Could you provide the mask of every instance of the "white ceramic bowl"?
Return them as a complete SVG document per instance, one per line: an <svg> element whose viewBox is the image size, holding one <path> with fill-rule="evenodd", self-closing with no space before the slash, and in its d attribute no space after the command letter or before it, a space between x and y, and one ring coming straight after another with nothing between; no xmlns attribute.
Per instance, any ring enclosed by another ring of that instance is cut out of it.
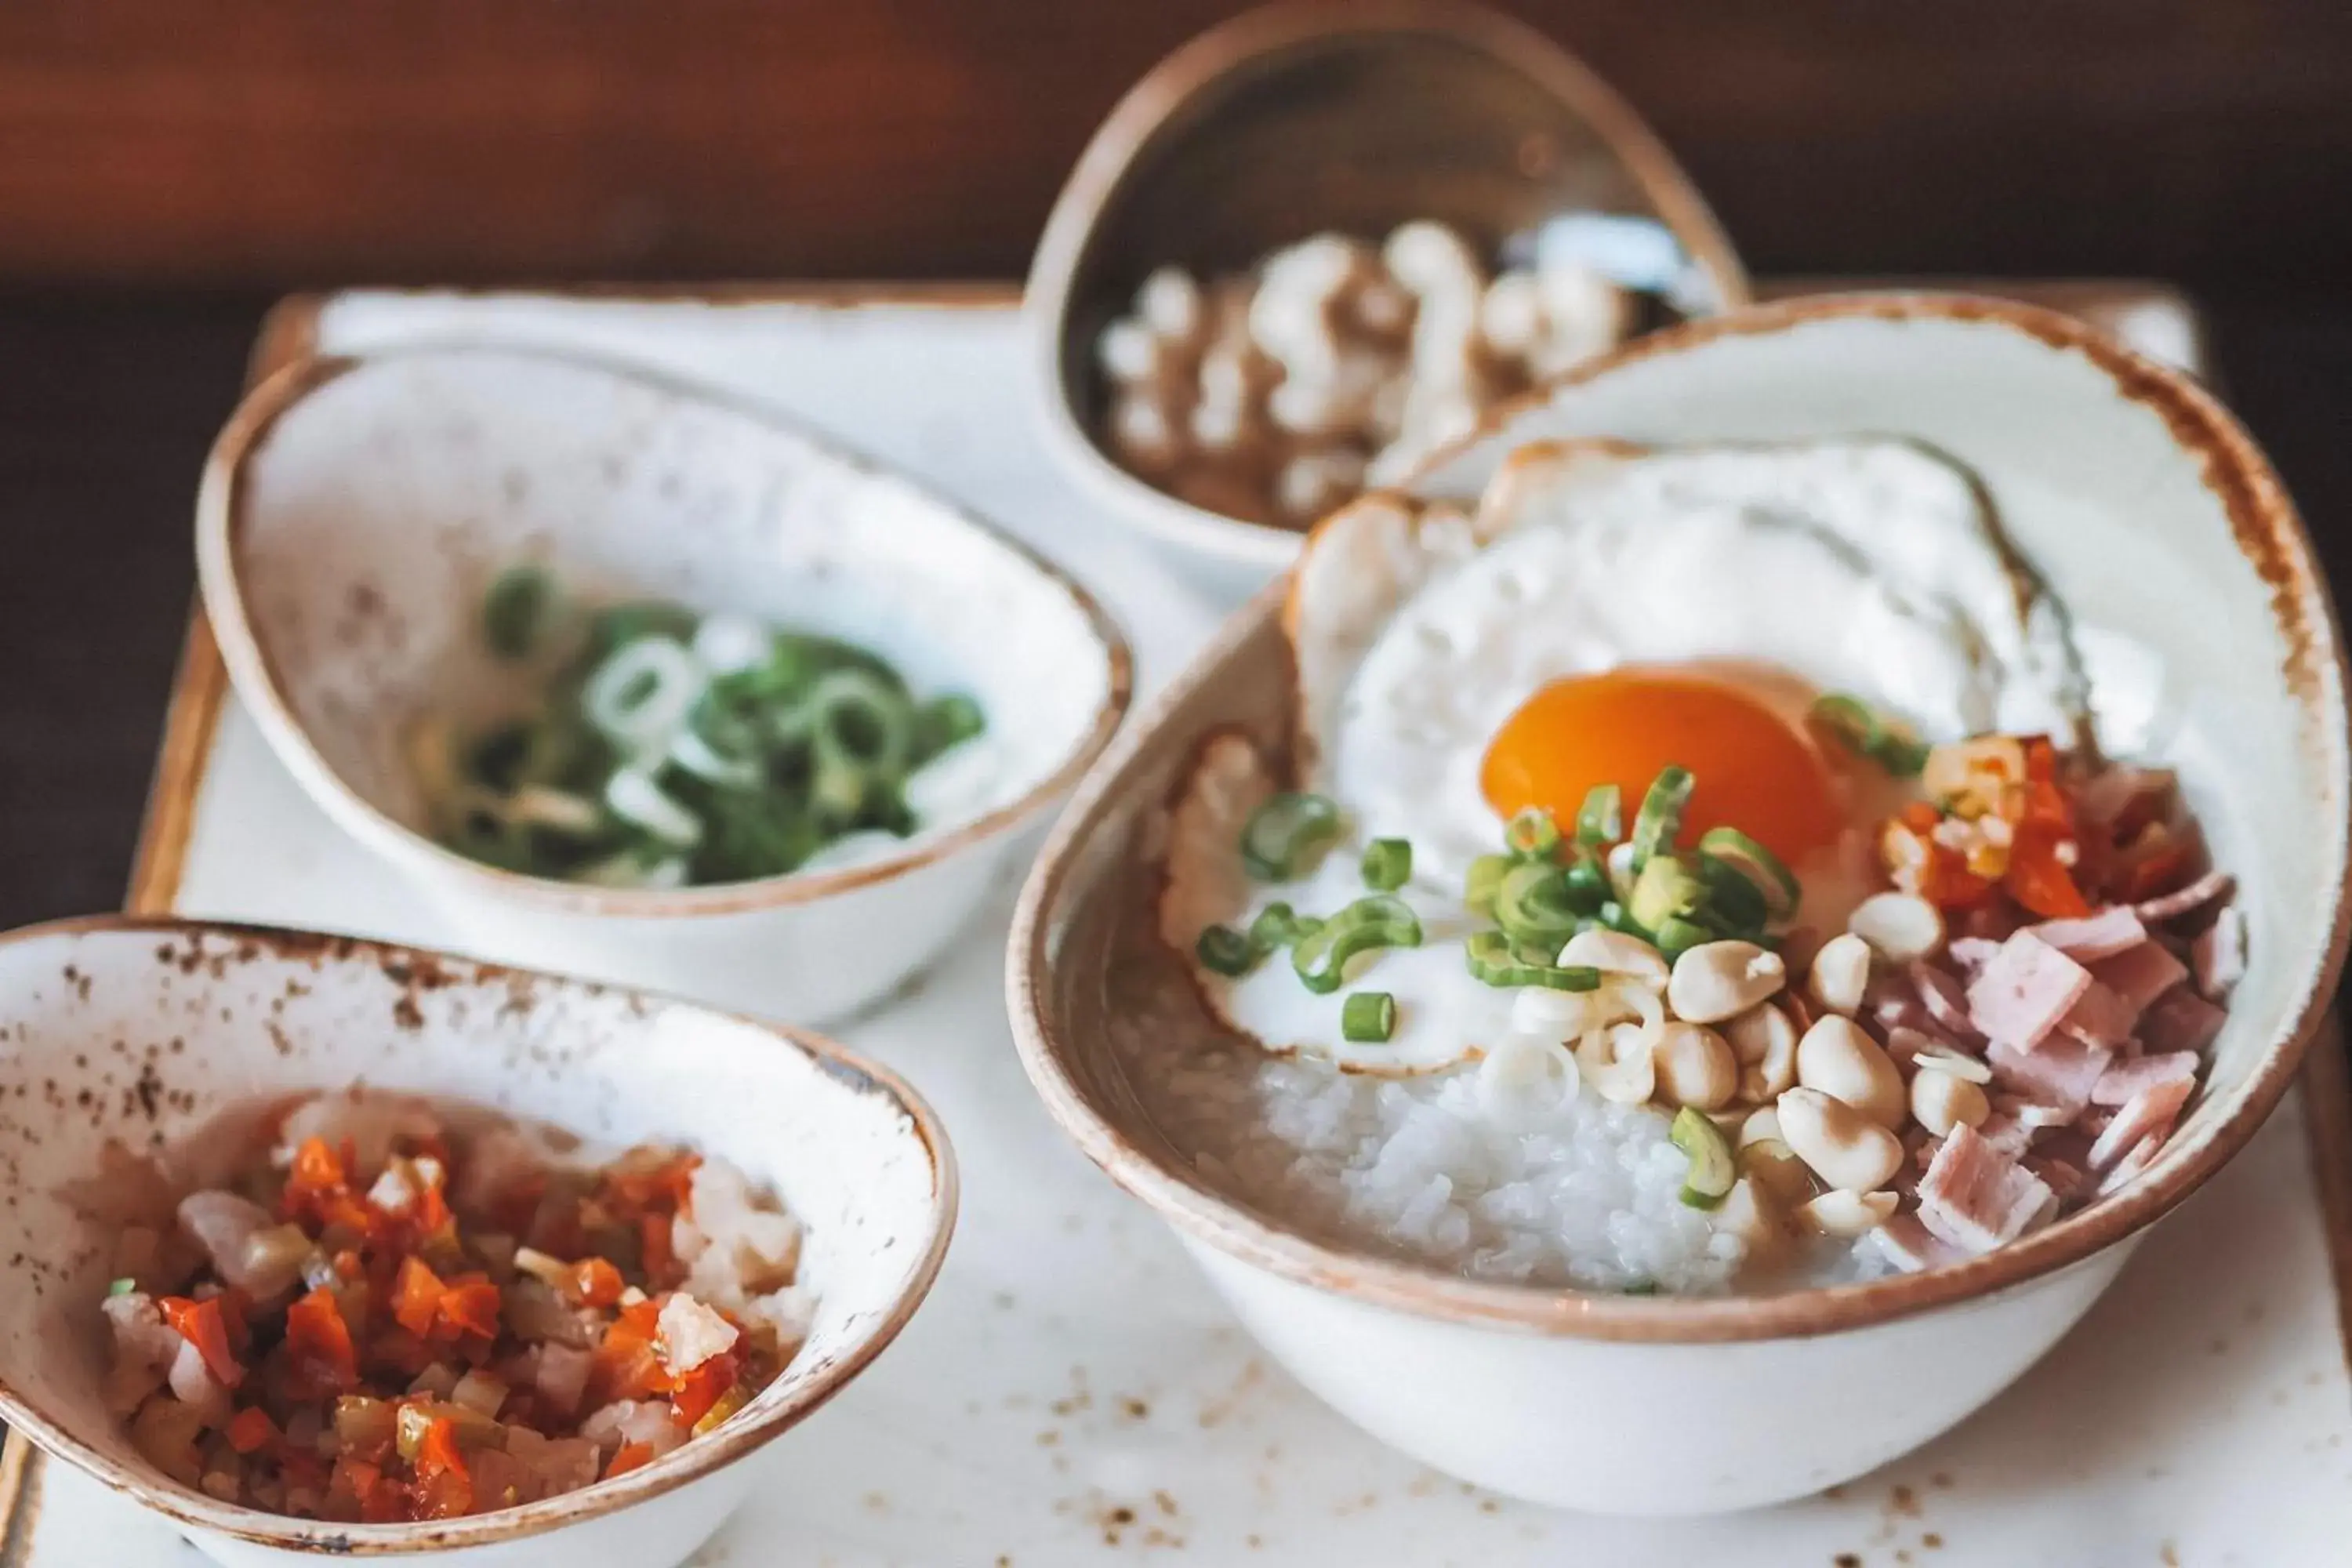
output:
<svg viewBox="0 0 2352 1568"><path fill-rule="evenodd" d="M928 1292L949 1242L958 1192L951 1153L929 1110L899 1081L824 1040L677 1002L352 939L124 916L64 922L0 936L0 1238L13 1283L0 1297L0 1415L47 1451L177 1522L206 1554L238 1568L349 1554L494 1568L572 1568L610 1563L666 1568L689 1555L745 1497L758 1476L749 1456L824 1404L891 1342ZM808 1226L803 1276L819 1296L811 1339L780 1377L727 1426L624 1478L518 1509L426 1525L348 1525L300 1521L225 1504L158 1474L137 1455L100 1404L109 1339L99 1311L113 1252L110 1225L66 1192L95 1175L110 1142L137 1152L174 1143L227 1113L362 1081L372 1088L462 1100L559 1126L610 1149L646 1140L688 1144L773 1188Z"/></svg>
<svg viewBox="0 0 2352 1568"><path fill-rule="evenodd" d="M438 904L463 946L500 960L672 991L748 1010L818 1021L871 1002L934 957L1010 868L1023 826L1036 823L1107 742L1130 700L1131 656L1118 630L1082 589L1017 543L930 494L751 408L633 371L536 353L449 346L298 363L256 390L224 429L206 470L197 516L205 605L237 690L281 760L327 812ZM479 864L435 844L403 737L425 711L479 721L522 695L477 631L483 590L504 568L525 560L551 567L563 588L593 599L646 596L740 611L849 638L891 659L919 689L964 689L979 700L1003 765L961 819L932 823L881 858L750 882L673 890L605 889L528 878Z"/></svg>
<svg viewBox="0 0 2352 1568"><path fill-rule="evenodd" d="M1648 442L1775 440L1870 431L1920 437L1975 467L2011 533L2083 620L2141 638L2168 660L2171 696L2203 744L2175 758L2252 920L2252 963L2216 1047L2207 1089L2152 1168L2113 1195L2023 1240L1960 1266L1860 1285L1730 1300L1606 1297L1482 1283L1323 1245L1221 1190L1141 1117L1112 1043L1122 1027L1213 1029L1150 925L1152 824L1203 732L1237 723L1276 746L1287 743L1286 652L1272 593L1242 613L1158 709L1084 784L1024 894L1010 952L1010 1002L1027 1070L1055 1119L1092 1158L1171 1225L1250 1329L1301 1382L1372 1433L1450 1474L1538 1502L1610 1512L1691 1514L1755 1506L1817 1490L1883 1464L1950 1426L2032 1365L2110 1284L2145 1226L2183 1199L2242 1148L2286 1088L2333 988L2346 946L2347 776L2344 668L2334 612L2299 520L2263 457L2208 394L2066 318L2023 307L1948 295L1796 300L1663 332L1530 399L1424 474L1423 495L1473 496L1506 451L1531 438L1602 434Z"/></svg>
<svg viewBox="0 0 2352 1568"><path fill-rule="evenodd" d="M1094 363L1094 342L1153 268L1173 262L1209 274L1246 269L1274 249L1325 230L1376 237L1412 218L1438 218L1487 247L1570 212L1652 219L1675 236L1712 298L1685 303L1706 310L1746 303L1748 282L1727 237L1682 169L1636 111L1587 67L1540 32L1494 11L1449 0L1309 0L1255 9L1206 31L1162 60L1128 92L1096 132L1057 198L1034 257L1024 301L1044 440L1064 471L1109 515L1160 542L1194 577L1237 598L1261 586L1297 555L1299 531L1229 517L1178 499L1125 470L1098 443L1094 429L1104 397Z"/></svg>

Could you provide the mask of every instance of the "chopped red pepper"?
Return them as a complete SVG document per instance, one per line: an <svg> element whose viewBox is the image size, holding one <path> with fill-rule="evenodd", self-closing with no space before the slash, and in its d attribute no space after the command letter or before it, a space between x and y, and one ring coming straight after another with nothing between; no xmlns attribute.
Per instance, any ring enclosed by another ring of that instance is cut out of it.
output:
<svg viewBox="0 0 2352 1568"><path fill-rule="evenodd" d="M242 1455L249 1455L277 1442L281 1436L266 1411L257 1406L249 1406L238 1411L225 1429L225 1436L233 1449Z"/></svg>
<svg viewBox="0 0 2352 1568"><path fill-rule="evenodd" d="M219 1299L215 1298L200 1300L179 1297L164 1297L158 1304L168 1325L196 1351L215 1381L233 1390L244 1380L244 1371L232 1352Z"/></svg>
<svg viewBox="0 0 2352 1568"><path fill-rule="evenodd" d="M499 1287L476 1274L449 1282L439 1300L434 1329L436 1337L454 1338L468 1334L494 1340L499 1331L501 1298Z"/></svg>
<svg viewBox="0 0 2352 1568"><path fill-rule="evenodd" d="M393 1316L409 1333L422 1337L430 1333L446 1288L431 1268L413 1254L402 1259L393 1296Z"/></svg>
<svg viewBox="0 0 2352 1568"><path fill-rule="evenodd" d="M672 1382L656 1355L654 1342L657 1330L658 1305L650 1299L623 1310L593 1352L592 1388L599 1404L625 1398L641 1398L669 1392Z"/></svg>
<svg viewBox="0 0 2352 1568"><path fill-rule="evenodd" d="M2074 883L2068 867L2060 857L2060 846L2070 841L2044 824L2030 823L2019 826L2003 879L2003 886L2029 910L2045 919L2075 919L2089 915L2090 905Z"/></svg>
<svg viewBox="0 0 2352 1568"><path fill-rule="evenodd" d="M580 1304L594 1308L607 1307L616 1303L626 1284L617 1268L603 1257L591 1257L573 1264L566 1292Z"/></svg>
<svg viewBox="0 0 2352 1568"><path fill-rule="evenodd" d="M352 1335L334 1293L320 1286L288 1306L285 1349L299 1373L312 1385L335 1392L349 1392L358 1386L358 1367Z"/></svg>
<svg viewBox="0 0 2352 1568"><path fill-rule="evenodd" d="M676 1377L676 1390L672 1396L674 1413L682 1426L692 1427L737 1384L740 1369L739 1360L732 1352L721 1352Z"/></svg>
<svg viewBox="0 0 2352 1568"><path fill-rule="evenodd" d="M640 1221L641 1259L644 1271L650 1287L667 1289L677 1283L685 1277L677 1263L672 1245L672 1219L668 1215L650 1213L644 1215Z"/></svg>
<svg viewBox="0 0 2352 1568"><path fill-rule="evenodd" d="M414 1465L417 1482L414 1502L415 1518L441 1519L457 1517L470 1511L474 1503L471 1479L457 1445L455 1423L446 1418L433 1420L425 1429Z"/></svg>
<svg viewBox="0 0 2352 1568"><path fill-rule="evenodd" d="M622 1445L609 1463L603 1479L611 1479L649 1464L654 1457L650 1445L643 1442L634 1442Z"/></svg>

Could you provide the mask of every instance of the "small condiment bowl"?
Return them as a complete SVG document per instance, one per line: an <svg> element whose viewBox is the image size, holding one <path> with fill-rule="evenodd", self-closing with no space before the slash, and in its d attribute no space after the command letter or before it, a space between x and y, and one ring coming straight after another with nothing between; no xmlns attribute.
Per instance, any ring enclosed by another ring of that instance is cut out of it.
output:
<svg viewBox="0 0 2352 1568"><path fill-rule="evenodd" d="M256 389L219 437L201 488L196 540L205 609L237 691L281 761L328 814L438 904L463 946L500 960L670 991L747 1010L821 1022L873 1001L937 955L1008 870L1024 826L1036 826L1118 727L1131 695L1131 652L1118 629L1081 587L1010 538L919 488L756 409L633 370L536 352L449 346L299 363ZM478 725L528 697L528 684L491 655L479 630L485 588L521 562L547 567L562 590L592 601L645 597L745 612L871 647L922 690L962 690L977 698L1002 763L979 799L876 858L758 880L671 889L600 888L529 877L474 861L436 842L405 741L425 715Z"/></svg>
<svg viewBox="0 0 2352 1568"><path fill-rule="evenodd" d="M678 1002L352 938L160 919L110 917L46 924L0 938L0 1255L11 1256L12 1289L0 1295L0 1415L47 1451L181 1526L205 1554L237 1568L345 1555L518 1568L623 1563L665 1568L688 1556L743 1500L758 1477L751 1455L821 1406L891 1342L928 1293L946 1249L958 1200L954 1160L931 1110L903 1083L824 1039ZM520 1508L437 1522L366 1525L299 1520L227 1504L163 1477L137 1454L101 1401L110 1342L100 1310L113 1257L113 1227L99 1180L110 1144L140 1156L215 1131L244 1112L353 1084L475 1104L561 1129L611 1152L638 1142L677 1142L726 1162L775 1192L807 1226L802 1276L818 1295L812 1336L782 1374L734 1418L637 1472Z"/></svg>
<svg viewBox="0 0 2352 1568"><path fill-rule="evenodd" d="M1097 435L1107 397L1093 353L1096 340L1155 267L1174 263L1205 275L1244 270L1275 248L1328 230L1376 238L1415 217L1444 221L1489 251L1564 213L1591 213L1654 219L1677 239L1712 297L1694 309L1727 308L1747 301L1748 280L1724 233L1669 152L1627 103L1581 63L1538 31L1492 11L1438 0L1379 0L1370 4L1297 4L1255 11L1205 32L1153 68L1119 102L1083 153L1048 218L1027 279L1024 308L1045 437L1060 466L1113 516L1163 542L1204 580L1240 593L1257 587L1295 557L1299 531L1230 517L1181 500L1125 470Z"/></svg>
<svg viewBox="0 0 2352 1568"><path fill-rule="evenodd" d="M1412 488L1423 497L1475 498L1506 453L1533 439L1596 435L1654 443L1788 440L1868 432L1918 437L1972 467L2012 539L2082 619L2146 643L2167 661L2168 694L2201 743L2171 754L2252 924L2252 958L2193 1110L2149 1168L2109 1196L2014 1243L1949 1268L1772 1295L1684 1299L1599 1295L1477 1281L1331 1243L1259 1206L1176 1149L1143 1111L1129 1063L1173 1041L1223 1037L1149 918L1166 804L1209 732L1237 725L1279 753L1292 742L1291 663L1276 590L1250 605L1080 788L1024 891L1011 940L1008 982L1014 1031L1032 1080L1065 1132L1173 1228L1248 1327L1304 1384L1372 1433L1444 1471L1517 1497L1601 1512L1705 1513L1759 1505L1819 1490L1882 1464L1948 1428L2034 1364L2112 1282L2142 1234L2242 1150L2286 1089L2336 985L2347 942L2347 747L2344 651L2326 584L2293 504L2255 445L2208 393L2067 317L1961 295L1882 295L1806 299L1665 330L1530 397L1424 471Z"/></svg>

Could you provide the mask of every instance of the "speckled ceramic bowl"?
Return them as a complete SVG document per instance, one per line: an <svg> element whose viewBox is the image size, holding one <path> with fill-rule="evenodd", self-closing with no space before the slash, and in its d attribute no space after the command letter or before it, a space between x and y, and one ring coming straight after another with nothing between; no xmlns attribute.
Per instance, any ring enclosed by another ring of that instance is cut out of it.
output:
<svg viewBox="0 0 2352 1568"><path fill-rule="evenodd" d="M1470 1279L1332 1244L1229 1189L1209 1161L1191 1159L1142 1109L1149 1083L1171 1079L1171 1043L1217 1033L1148 916L1163 806L1206 732L1238 725L1278 752L1291 742L1290 658L1274 592L1241 613L1150 717L1082 785L1024 892L1010 945L1009 1001L1025 1066L1054 1117L1087 1154L1169 1222L1258 1339L1308 1387L1378 1436L1451 1474L1537 1501L1608 1512L1707 1513L1782 1500L1850 1479L1926 1442L1983 1404L2053 1345L2111 1283L2143 1231L2237 1154L2285 1090L2335 987L2347 942L2347 745L2344 655L2329 595L2294 509L2258 449L2208 393L2064 316L1960 295L1885 295L1799 300L1665 331L1528 398L1433 466L1410 488L1422 499L1475 497L1509 450L1534 439L1602 435L1651 443L1790 440L1870 432L1923 438L1973 468L2009 532L2085 626L2113 628L2161 654L2174 729L2158 759L2177 766L2252 923L2252 956L2195 1107L2150 1167L2111 1195L2023 1239L1957 1266L1865 1283L1762 1296L1679 1299L1593 1295Z"/></svg>
<svg viewBox="0 0 2352 1568"><path fill-rule="evenodd" d="M1052 456L1110 517L1150 535L1203 582L1238 596L1262 584L1296 557L1300 531L1226 516L1174 497L1122 468L1096 435L1108 398L1094 361L1094 343L1153 268L1175 262L1208 275L1248 268L1274 249L1326 230L1376 237L1415 217L1444 220L1491 252L1563 214L1594 214L1652 220L1675 237L1705 286L1684 308L1696 314L1747 302L1748 283L1731 245L1688 177L1632 106L1583 64L1542 33L1489 9L1448 0L1303 0L1249 12L1207 31L1160 62L1129 91L1095 134L1056 200L1033 260L1024 301L1043 437Z"/></svg>
<svg viewBox="0 0 2352 1568"><path fill-rule="evenodd" d="M255 391L219 437L198 506L198 552L205 607L236 689L280 759L328 814L437 902L463 946L494 958L661 989L795 1020L823 1020L870 1002L932 958L1004 876L1024 826L1036 824L1111 735L1129 701L1132 660L1121 633L1077 585L1003 534L923 490L754 409L631 370L534 352L450 346L298 363ZM601 889L529 878L476 863L436 844L404 740L421 713L479 723L527 696L478 632L483 591L502 570L523 561L549 566L564 590L592 601L648 596L740 612L847 638L888 658L919 689L970 691L982 705L1002 766L962 811L871 859L761 880L672 890Z"/></svg>
<svg viewBox="0 0 2352 1568"><path fill-rule="evenodd" d="M958 1192L951 1153L929 1108L900 1082L824 1040L672 1001L395 947L289 931L124 917L63 922L0 936L0 1256L12 1259L0 1304L0 1415L47 1450L183 1526L202 1551L236 1568L353 1554L494 1568L666 1567L685 1558L723 1521L757 1479L748 1457L828 1400L895 1338L929 1289L950 1238ZM514 1510L431 1524L357 1526L299 1521L225 1504L159 1475L135 1454L100 1401L109 1342L99 1310L112 1253L108 1214L82 1194L111 1142L138 1153L171 1145L240 1110L356 1083L467 1101L559 1126L600 1147L662 1140L709 1152L776 1191L808 1226L803 1276L819 1297L810 1341L777 1380L725 1426L622 1479Z"/></svg>

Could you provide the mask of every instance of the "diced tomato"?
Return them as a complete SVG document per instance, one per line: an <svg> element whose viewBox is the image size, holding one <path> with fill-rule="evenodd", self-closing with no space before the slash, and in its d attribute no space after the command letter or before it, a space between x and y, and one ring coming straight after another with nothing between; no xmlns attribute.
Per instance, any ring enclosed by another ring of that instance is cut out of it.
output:
<svg viewBox="0 0 2352 1568"><path fill-rule="evenodd" d="M604 1479L610 1479L643 1467L651 1462L654 1456L650 1445L643 1442L634 1442L622 1445L607 1466Z"/></svg>
<svg viewBox="0 0 2352 1568"><path fill-rule="evenodd" d="M2032 824L2020 826L2002 883L2024 908L2045 919L2075 919L2089 915L2091 907L2074 882L2068 866L2060 858L2060 846L2069 841L2044 825Z"/></svg>
<svg viewBox="0 0 2352 1568"><path fill-rule="evenodd" d="M348 1185L344 1163L323 1139L314 1137L307 1140L298 1147L291 1164L286 1188L289 1198L338 1191Z"/></svg>
<svg viewBox="0 0 2352 1568"><path fill-rule="evenodd" d="M698 1155L687 1152L650 1168L608 1174L604 1188L617 1207L638 1212L658 1208L680 1213L688 1209L692 1174L701 1163Z"/></svg>
<svg viewBox="0 0 2352 1568"><path fill-rule="evenodd" d="M225 1428L225 1435L233 1450L242 1455L249 1455L277 1442L281 1435L265 1410L250 1406L238 1411Z"/></svg>
<svg viewBox="0 0 2352 1568"><path fill-rule="evenodd" d="M440 1182L435 1181L426 1184L412 1209L411 1219L419 1231L427 1234L454 1226L454 1219Z"/></svg>
<svg viewBox="0 0 2352 1568"><path fill-rule="evenodd" d="M478 1276L467 1276L449 1283L439 1300L433 1331L437 1337L451 1338L469 1334L494 1340L499 1331L501 1298L498 1286Z"/></svg>
<svg viewBox="0 0 2352 1568"><path fill-rule="evenodd" d="M413 1514L419 1519L445 1519L461 1516L472 1510L474 1488L457 1444L455 1424L446 1418L433 1420L426 1427L415 1463L416 1484Z"/></svg>
<svg viewBox="0 0 2352 1568"><path fill-rule="evenodd" d="M1906 803L1896 816L1899 821L1923 837L1933 833L1943 819L1943 814L1932 804L1922 800Z"/></svg>
<svg viewBox="0 0 2352 1568"><path fill-rule="evenodd" d="M676 1378L677 1388L672 1396L674 1413L681 1424L690 1428L735 1385L740 1371L739 1360L732 1352L721 1352Z"/></svg>
<svg viewBox="0 0 2352 1568"><path fill-rule="evenodd" d="M642 1267L649 1285L659 1289L673 1286L683 1279L672 1245L672 1217L667 1214L648 1213L640 1221Z"/></svg>
<svg viewBox="0 0 2352 1568"><path fill-rule="evenodd" d="M595 1308L610 1307L616 1302L626 1285L618 1268L603 1257L590 1257L574 1264L565 1283L566 1294L579 1304Z"/></svg>
<svg viewBox="0 0 2352 1568"><path fill-rule="evenodd" d="M355 1280L361 1278L364 1271L363 1261L359 1252L349 1247L336 1252L331 1261L338 1275L346 1280Z"/></svg>
<svg viewBox="0 0 2352 1568"><path fill-rule="evenodd" d="M248 1317L251 1308L250 1299L243 1289L231 1286L223 1289L215 1299L220 1307L224 1326L232 1352L242 1361L250 1349L251 1331Z"/></svg>
<svg viewBox="0 0 2352 1568"><path fill-rule="evenodd" d="M393 1296L393 1316L409 1333L422 1337L430 1333L436 1321L436 1310L447 1289L431 1268L413 1254L402 1259Z"/></svg>
<svg viewBox="0 0 2352 1568"><path fill-rule="evenodd" d="M400 1500L398 1484L385 1479L379 1466L345 1455L336 1460L328 1484L325 1514L330 1518L354 1519L368 1522L391 1522L398 1518Z"/></svg>
<svg viewBox="0 0 2352 1568"><path fill-rule="evenodd" d="M2117 885L2114 891L2123 901L2137 901L2158 896L2178 885L2192 868L2192 844L2160 823L2151 822L2118 850L2114 871Z"/></svg>
<svg viewBox="0 0 2352 1568"><path fill-rule="evenodd" d="M197 1351L210 1374L225 1387L234 1389L244 1380L244 1371L232 1352L219 1299L215 1298L198 1300L179 1297L164 1297L158 1304L168 1325Z"/></svg>
<svg viewBox="0 0 2352 1568"><path fill-rule="evenodd" d="M672 1382L661 1364L653 1344L657 1329L658 1305L650 1299L624 1309L593 1353L592 1389L596 1405L626 1398L641 1398L669 1392Z"/></svg>
<svg viewBox="0 0 2352 1568"><path fill-rule="evenodd" d="M1971 908L1982 901L1991 890L1993 882L1969 870L1965 856L1946 845L1930 843L1918 877L1917 895L1944 910Z"/></svg>
<svg viewBox="0 0 2352 1568"><path fill-rule="evenodd" d="M320 1286L289 1305L284 1346L299 1374L312 1387L338 1393L349 1393L358 1385L358 1366L351 1331L333 1292Z"/></svg>

